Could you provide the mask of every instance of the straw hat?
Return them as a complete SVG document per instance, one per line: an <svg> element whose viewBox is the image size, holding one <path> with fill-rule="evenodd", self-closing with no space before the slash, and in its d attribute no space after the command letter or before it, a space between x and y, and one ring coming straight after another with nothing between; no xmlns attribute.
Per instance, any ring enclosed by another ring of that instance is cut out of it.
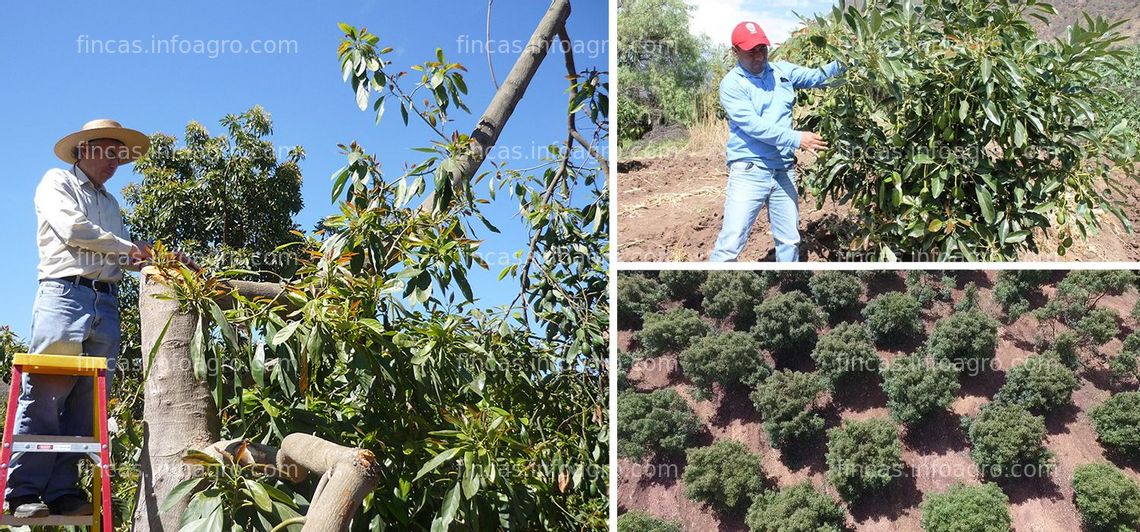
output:
<svg viewBox="0 0 1140 532"><path fill-rule="evenodd" d="M62 138L55 144L54 151L58 158L70 164L77 163L76 150L80 143L97 139L112 139L120 141L125 145L127 157L120 159L120 164L126 164L132 162L144 154L149 149L150 143L149 138L145 134L133 129L123 128L119 122L109 119L97 119L85 123L81 130L70 134Z"/></svg>

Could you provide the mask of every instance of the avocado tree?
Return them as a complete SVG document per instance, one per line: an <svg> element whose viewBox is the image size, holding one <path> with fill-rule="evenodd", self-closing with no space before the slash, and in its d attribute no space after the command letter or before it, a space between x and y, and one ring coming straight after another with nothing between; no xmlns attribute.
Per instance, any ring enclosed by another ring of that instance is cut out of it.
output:
<svg viewBox="0 0 1140 532"><path fill-rule="evenodd" d="M1113 169L1133 175L1137 152L1129 122L1104 120L1114 99L1108 63L1120 66L1127 53L1114 47L1125 38L1113 31L1120 25L1099 18L1080 21L1059 41L1040 40L1027 20L1056 12L1051 5L1036 1L870 0L852 5L843 3L809 22L809 30L798 37L804 59L837 60L848 68L833 89L813 96L800 128L819 132L832 145L804 175L809 189L820 204L828 198L853 205L858 217L848 248L885 260L1014 259L1024 251L1038 251L1046 241L1056 242L1059 255L1101 225L1105 214L1114 215L1130 228L1120 204L1125 194Z"/></svg>
<svg viewBox="0 0 1140 532"><path fill-rule="evenodd" d="M725 439L718 441L707 447L692 448L687 451L687 462L683 475L686 496L695 501L708 503L719 510L730 510L742 507L751 502L754 496L760 492L762 476L761 459L740 442Z"/></svg>
<svg viewBox="0 0 1140 532"><path fill-rule="evenodd" d="M960 387L957 368L947 363L935 361L920 354L898 357L882 367L883 389L887 396L891 417L902 423L913 423L918 422L938 410L948 408L952 403Z"/></svg>
<svg viewBox="0 0 1140 532"><path fill-rule="evenodd" d="M884 488L903 471L902 448L898 435L898 427L893 422L883 419L870 419L862 421L850 421L828 431L828 449L826 457L828 468L828 479L845 499L851 501Z"/></svg>
<svg viewBox="0 0 1140 532"><path fill-rule="evenodd" d="M996 484L988 482L979 486L956 483L943 493L935 493L927 495L922 505L921 525L925 532L955 532L968 530L974 532L1009 532L1012 525L1009 510L1009 499Z"/></svg>

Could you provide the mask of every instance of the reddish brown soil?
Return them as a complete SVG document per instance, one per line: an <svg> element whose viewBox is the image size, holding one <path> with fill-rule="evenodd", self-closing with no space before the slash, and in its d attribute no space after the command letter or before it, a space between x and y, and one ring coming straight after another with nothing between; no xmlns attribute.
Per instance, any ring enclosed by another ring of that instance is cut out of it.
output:
<svg viewBox="0 0 1140 532"><path fill-rule="evenodd" d="M706 262L721 227L727 172L722 155L671 154L666 156L624 160L619 164L618 185L618 252L620 261L649 262L681 261ZM841 260L844 228L854 223L850 208L828 201L817 210L814 197L801 197L801 256L808 261ZM1140 261L1140 235L1129 235L1114 216L1106 214L1099 234L1090 236L1088 241L1079 241L1062 257L1050 252L1024 255L1021 261ZM741 261L774 261L774 251L765 209L760 213L747 246L740 257ZM1140 184L1124 178L1122 182L1126 191L1124 211L1130 220L1140 224Z"/></svg>
<svg viewBox="0 0 1140 532"><path fill-rule="evenodd" d="M761 427L759 415L744 392L726 396L719 389L714 400L694 401L689 383L682 375L674 354L637 360L629 374L630 384L641 392L670 387L678 391L694 409L704 429L693 446L707 445L718 439L732 438L762 456L766 487L786 486L807 480L839 501L847 510L847 524L856 531L919 531L922 502L925 495L944 491L954 482L981 483L959 415L975 415L1005 381L1005 370L1036 352L1038 320L1028 315L1000 327L995 370L962 378L963 388L951 409L920 425L904 428L901 435L906 474L896 479L882 496L847 505L826 483L825 442L789 451L771 448ZM1114 389L1109 386L1103 361L1092 358L1081 372L1081 386L1073 395L1073 405L1046 415L1047 447L1056 454L1057 470L1052 476L1002 483L1003 491L1009 496L1011 517L1016 531L1080 531L1080 517L1073 502L1071 475L1077 465L1110 460L1132 477L1140 481L1140 464L1109 456L1098 441L1086 412L1107 399ZM622 458L618 465L618 511L640 510L661 518L679 520L687 531L744 531L743 511L727 516L686 498L681 476L685 466L683 456L650 458L638 463ZM840 386L833 395L820 401L828 429L846 420L887 417L886 399L878 377ZM1134 293L1103 298L1099 303L1124 315L1120 336L1098 349L1102 356L1119 352L1122 338L1140 326L1127 316L1139 297ZM1000 310L990 297L995 272L967 273L959 283L976 282L983 310L998 317ZM937 319L952 313L951 303L938 302L925 312L927 333ZM878 279L870 283L868 292L879 293L902 288L902 282ZM619 349L637 350L632 331L619 331ZM896 351L879 350L884 361L914 349L906 345ZM1047 297L1055 291L1051 285L1042 288ZM963 293L961 285L953 294L956 301ZM720 329L726 325L709 320ZM1058 273L1051 284L1064 276Z"/></svg>

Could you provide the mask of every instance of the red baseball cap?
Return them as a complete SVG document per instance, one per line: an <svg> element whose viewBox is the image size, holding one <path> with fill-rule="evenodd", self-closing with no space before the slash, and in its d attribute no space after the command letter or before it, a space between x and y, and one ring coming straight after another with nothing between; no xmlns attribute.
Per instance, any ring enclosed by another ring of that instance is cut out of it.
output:
<svg viewBox="0 0 1140 532"><path fill-rule="evenodd" d="M738 24L733 31L732 36L732 45L743 50L750 50L759 45L770 45L770 41L757 23L745 21Z"/></svg>

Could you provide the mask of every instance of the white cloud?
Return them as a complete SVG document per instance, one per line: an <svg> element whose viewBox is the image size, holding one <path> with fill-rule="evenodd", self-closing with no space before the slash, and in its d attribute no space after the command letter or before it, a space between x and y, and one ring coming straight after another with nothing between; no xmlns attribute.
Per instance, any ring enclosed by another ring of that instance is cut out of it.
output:
<svg viewBox="0 0 1140 532"><path fill-rule="evenodd" d="M690 31L698 35L702 33L710 37L714 43L726 46L731 46L731 33L736 24L747 20L757 22L774 44L783 42L801 25L795 13L805 16L809 16L830 9L832 4L830 0L767 0L763 2L752 0L686 0L694 8L690 17Z"/></svg>

